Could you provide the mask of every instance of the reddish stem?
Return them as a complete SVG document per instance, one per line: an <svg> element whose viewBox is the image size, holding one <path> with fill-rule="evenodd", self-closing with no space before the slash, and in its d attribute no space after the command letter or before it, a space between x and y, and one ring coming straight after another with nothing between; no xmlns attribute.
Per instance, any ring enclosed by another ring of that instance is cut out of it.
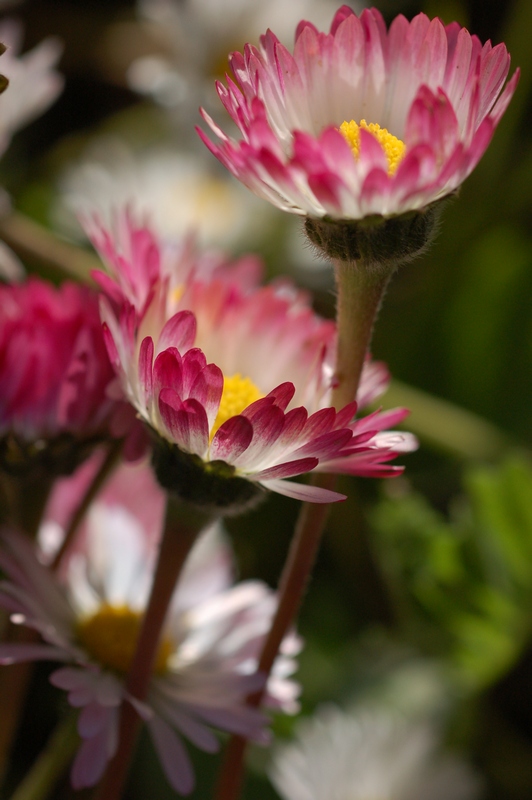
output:
<svg viewBox="0 0 532 800"><path fill-rule="evenodd" d="M158 650L161 635L170 602L180 573L196 537L206 523L206 517L190 517L185 520L180 520L178 525L167 522L162 538L150 596L138 639L137 646L126 682L126 692L142 702L146 697ZM141 720L131 704L126 701L122 707L119 732L119 744L117 752L109 765L105 776L96 794L97 800L118 800L122 795L137 738L141 727Z"/></svg>
<svg viewBox="0 0 532 800"><path fill-rule="evenodd" d="M335 372L337 383L332 395L332 405L337 409L341 409L356 397L364 362L371 338L374 322L391 273L365 271L363 265L339 261L335 265L337 288L337 319L338 339ZM303 503L279 586L279 604L270 629L265 641L257 669L265 675L269 675L284 636L294 623L310 578L329 511L329 505ZM241 737L233 736L228 746L215 795L217 800L237 800L242 786L244 757L247 741ZM333 490L336 482L336 476L317 474L312 481L315 486ZM248 697L248 704L253 707L259 707L264 690Z"/></svg>

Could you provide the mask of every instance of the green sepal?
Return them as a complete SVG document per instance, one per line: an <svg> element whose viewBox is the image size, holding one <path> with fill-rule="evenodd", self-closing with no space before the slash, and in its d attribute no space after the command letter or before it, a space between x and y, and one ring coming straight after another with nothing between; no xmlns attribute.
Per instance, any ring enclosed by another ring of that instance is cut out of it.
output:
<svg viewBox="0 0 532 800"><path fill-rule="evenodd" d="M234 516L255 506L266 496L266 492L259 484L237 476L235 468L223 461L204 462L199 456L182 451L178 446L154 434L153 441L152 461L156 476L161 486L176 496L182 501L202 510L220 516Z"/></svg>
<svg viewBox="0 0 532 800"><path fill-rule="evenodd" d="M391 217L372 215L359 220L339 220L326 217L320 219L307 217L305 221L305 229L310 241L331 259L359 263L372 272L391 272L401 264L411 260L425 250L434 237L445 198L422 209Z"/></svg>

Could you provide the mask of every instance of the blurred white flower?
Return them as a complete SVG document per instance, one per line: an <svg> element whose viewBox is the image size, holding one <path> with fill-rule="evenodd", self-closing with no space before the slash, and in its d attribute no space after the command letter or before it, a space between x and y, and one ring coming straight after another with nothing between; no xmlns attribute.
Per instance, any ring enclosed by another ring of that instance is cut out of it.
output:
<svg viewBox="0 0 532 800"><path fill-rule="evenodd" d="M22 33L21 26L14 20L7 19L0 23L0 42L7 47L6 52L0 57L0 73L8 77L9 83L7 88L0 96L0 155L6 150L15 132L45 111L57 97L63 87L63 78L55 69L63 48L57 39L47 38L32 50L20 56Z"/></svg>
<svg viewBox="0 0 532 800"><path fill-rule="evenodd" d="M88 216L97 211L100 218L110 225L114 209L127 205L142 218L148 219L159 236L166 240L181 240L193 230L201 247L246 247L265 237L274 216L266 212L262 204L207 159L189 152L154 147L137 152L118 136L101 136L93 142L79 162L69 167L59 179L59 199L53 212L54 224L67 235L77 238L83 235L77 216Z"/></svg>
<svg viewBox="0 0 532 800"><path fill-rule="evenodd" d="M264 679L255 673L258 654L276 606L275 594L261 581L245 581L235 585L231 548L220 526L215 525L202 534L191 552L171 602L147 696L143 703L126 692L125 682L150 590L158 539L144 527L150 517L139 518L118 501L125 487L118 484L116 493L107 487L105 498L90 507L86 526L58 578L40 563L26 537L7 531L1 537L0 563L6 578L0 584L0 605L11 613L11 620L39 631L44 643L0 644L0 663L6 664L41 659L63 663L49 677L53 685L67 692L70 705L80 709L77 727L82 741L72 767L72 782L75 789L96 784L116 750L120 704L130 701L145 722L170 784L180 793L190 793L194 784L193 770L181 736L207 752L215 753L220 745L212 727L265 743L268 739L266 715L245 705L246 695L262 687ZM291 713L297 710L299 688L290 678L296 667L295 659L301 644L293 633L286 638L267 687L266 704ZM141 489L137 467L122 467L122 482L133 469L135 504L141 492L158 502L163 493L150 478Z"/></svg>
<svg viewBox="0 0 532 800"><path fill-rule="evenodd" d="M314 717L300 723L295 742L278 748L271 771L272 781L284 800L473 800L478 797L479 780L469 767L455 757L438 753L438 730L428 721L413 721L405 716L379 708L366 708L346 713L333 706L321 707Z"/></svg>
<svg viewBox="0 0 532 800"><path fill-rule="evenodd" d="M199 104L208 106L216 99L211 77L222 76L227 67L227 58L231 50L239 48L247 41L258 44L259 36L269 27L276 30L281 40L287 45L292 45L295 27L301 19L307 19L319 27L328 27L338 5L337 0L270 0L266 3L249 0L227 0L221 9L219 0L138 0L139 15L150 24L152 33L161 43L161 53L141 57L132 62L128 74L129 84L136 90L151 97L162 106L176 112L182 124L192 109L196 113ZM348 4L359 11L364 4L355 0Z"/></svg>
<svg viewBox="0 0 532 800"><path fill-rule="evenodd" d="M20 56L22 33L21 25L16 20L8 19L0 22L0 42L7 48L0 58L0 73L9 79L8 87L0 94L0 158L7 149L15 132L45 111L57 97L63 87L63 78L55 69L63 48L57 39L47 38L32 50ZM22 280L25 274L24 267L16 255L4 243L0 243L0 279L11 282ZM6 191L0 187L0 217L7 215L11 209L10 199Z"/></svg>

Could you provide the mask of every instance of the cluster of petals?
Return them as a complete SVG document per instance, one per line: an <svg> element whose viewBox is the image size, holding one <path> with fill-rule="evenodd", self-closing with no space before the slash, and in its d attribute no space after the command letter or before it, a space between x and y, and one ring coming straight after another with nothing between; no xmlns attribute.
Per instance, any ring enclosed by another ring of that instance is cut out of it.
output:
<svg viewBox="0 0 532 800"><path fill-rule="evenodd" d="M227 75L227 86L217 83L218 96L242 135L240 141L229 136L203 111L204 118L221 143L215 144L199 129L200 137L219 160L252 191L287 212L319 218L360 219L370 215L396 215L421 208L455 191L478 163L517 86L518 70L504 88L511 60L504 44L484 43L454 22L446 26L438 18L431 20L421 12L410 21L400 14L387 29L381 13L373 8L363 10L359 17L345 5L334 16L329 33L319 32L313 24L302 21L297 29L293 55L270 30L261 38L260 48L247 44L243 54L233 52L229 61L236 81ZM344 121L376 123L405 143L405 155L392 175L383 149L371 132L360 130L360 153L356 159L339 129Z"/></svg>
<svg viewBox="0 0 532 800"><path fill-rule="evenodd" d="M439 732L433 722L426 719L412 719L384 707L364 707L344 712L332 705L321 707L314 716L300 722L294 742L278 747L271 771L271 777L283 800L373 800L380 797L395 800L475 800L479 797L480 782L470 767L456 757L439 751Z"/></svg>
<svg viewBox="0 0 532 800"><path fill-rule="evenodd" d="M36 277L20 283L0 286L0 437L10 432L25 442L51 438L63 433L84 437L99 435L111 428L120 436L131 425L132 417L125 404L112 399L110 390L115 378L102 335L96 293L70 281L57 288Z"/></svg>
<svg viewBox="0 0 532 800"><path fill-rule="evenodd" d="M126 507L107 498L91 507L82 545L75 546L59 578L44 567L26 538L12 532L3 532L0 560L6 578L0 585L0 604L11 613L13 621L39 631L43 643L0 645L0 664L42 659L63 664L50 675L51 684L67 692L70 705L79 710L77 725L81 740L70 775L75 789L96 784L117 749L119 710L123 701L132 703L146 725L169 783L182 794L191 792L195 778L182 736L206 752L216 752L220 744L211 727L266 743L268 739L265 714L245 706L246 695L262 687L264 678L255 672L258 654L276 606L275 594L260 581L248 581L233 585L232 552L219 526L212 527L200 536L190 555L170 605L163 638L171 644L165 668L152 676L147 697L143 703L126 693L124 674L97 660L79 638L79 624L103 607L125 608L142 614L150 589L157 540ZM302 646L295 634L288 635L267 686L268 705L292 713L297 710L298 687L289 677L296 667L294 657Z"/></svg>
<svg viewBox="0 0 532 800"><path fill-rule="evenodd" d="M321 319L313 312L308 296L285 281L265 286L254 286L240 279L239 270L221 266L209 274L192 270L184 281L156 277L156 240L146 229L138 230L129 219L129 226L122 226L115 237L106 231L93 238L113 275L99 280L110 296L102 301L101 310L109 353L125 393L141 418L165 439L206 462L222 461L234 468L236 475L288 496L320 502L342 499L338 494L286 480L313 470L383 477L398 474L402 468L388 464L398 453L416 448L413 436L386 430L407 416L403 408L355 419L358 407L374 400L385 388L389 377L382 364L367 362L357 400L337 411L330 405L336 335L334 323ZM224 377L245 376L259 389L262 396L215 428L224 386Z"/></svg>

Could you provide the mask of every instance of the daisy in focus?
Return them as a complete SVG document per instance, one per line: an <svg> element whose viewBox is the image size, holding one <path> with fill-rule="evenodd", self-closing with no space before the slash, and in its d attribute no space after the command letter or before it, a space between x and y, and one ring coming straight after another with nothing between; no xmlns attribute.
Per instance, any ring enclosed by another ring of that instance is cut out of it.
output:
<svg viewBox="0 0 532 800"><path fill-rule="evenodd" d="M331 405L336 337L335 323L321 319L312 310L309 297L287 282L257 287L245 261L232 265L219 264L209 272L201 258L195 263L177 264L172 275L161 268L161 249L147 227L137 227L123 215L115 232L91 229L92 239L107 264L111 275L95 275L110 298L102 301L102 316L108 349L125 394L142 419L158 434L154 459L160 482L189 502L218 510L251 502L265 489L318 503L343 499L343 495L286 479L315 470L356 475L387 477L401 473L401 468L387 464L398 454L416 448L414 436L386 430L406 417L404 408L355 419L358 407L374 400L385 390L389 377L383 365L367 362L357 399L337 411Z"/></svg>
<svg viewBox="0 0 532 800"><path fill-rule="evenodd" d="M345 713L331 705L318 710L314 717L300 724L294 742L278 748L271 771L272 781L284 800L403 800L475 800L479 795L479 781L470 768L454 756L439 754L437 733L433 725L423 721L415 722L392 712L381 709L366 709L352 713Z"/></svg>
<svg viewBox="0 0 532 800"><path fill-rule="evenodd" d="M387 29L378 9L366 9L358 16L345 5L338 10L327 35L305 20L298 25L292 54L269 29L257 47L247 45L243 53L232 53L230 63L236 82L227 75L227 86L217 83L219 97L243 137L238 141L226 135L205 111L202 115L221 143L215 144L200 129L199 134L212 153L248 188L284 211L313 218L351 221L377 215L387 217L421 210L455 191L480 161L517 85L518 70L504 87L511 59L504 45L483 44L456 23L445 25L420 13L409 22L400 14Z"/></svg>
<svg viewBox="0 0 532 800"><path fill-rule="evenodd" d="M58 580L39 562L26 538L11 532L3 534L0 562L6 578L0 585L0 604L11 613L13 622L29 626L41 633L43 644L0 644L0 662L5 664L41 659L64 663L49 676L52 684L68 693L68 702L79 711L77 727L82 741L72 767L71 780L76 790L97 783L117 748L119 712L122 701L131 702L146 725L168 781L177 792L186 794L193 790L194 776L182 737L208 753L217 752L220 743L210 728L240 734L262 743L268 740L265 715L245 706L245 695L261 687L263 679L254 673L257 656L275 608L275 595L259 580L234 584L231 552L220 527L215 526L200 537L190 555L169 610L145 703L127 695L123 683L134 651L142 614L149 594L157 540L125 506L110 502L109 491L106 500L92 506L80 543L70 555ZM296 667L294 658L301 646L296 636L288 635L267 688L267 704L290 713L297 710L298 687L289 677Z"/></svg>

